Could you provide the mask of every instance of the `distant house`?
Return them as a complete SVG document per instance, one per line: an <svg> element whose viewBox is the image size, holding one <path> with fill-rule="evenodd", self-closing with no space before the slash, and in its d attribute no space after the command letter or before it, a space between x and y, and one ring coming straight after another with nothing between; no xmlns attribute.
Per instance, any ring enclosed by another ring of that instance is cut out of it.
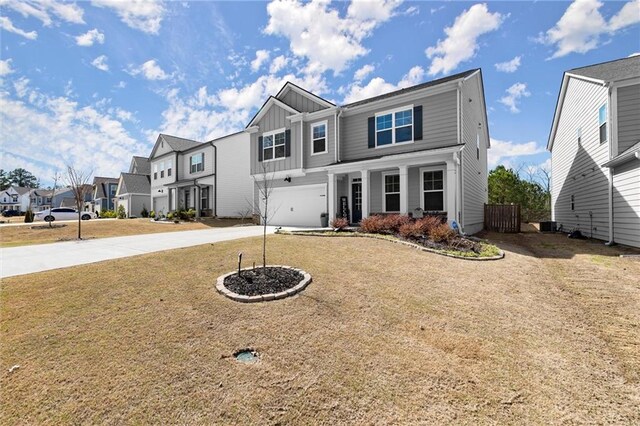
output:
<svg viewBox="0 0 640 426"><path fill-rule="evenodd" d="M0 193L0 210L4 211L7 210L16 210L22 212L26 212L29 207L29 194L32 188L15 186L11 186Z"/></svg>
<svg viewBox="0 0 640 426"><path fill-rule="evenodd" d="M127 217L140 217L143 210L150 211L151 207L150 184L150 163L147 157L133 156L128 173L124 172L120 175L116 192L116 200L115 205L117 210L121 204L124 207Z"/></svg>
<svg viewBox="0 0 640 426"><path fill-rule="evenodd" d="M552 168L552 219L565 230L577 229L588 236L610 242L640 247L640 55L618 60L569 70L564 74L547 148L551 152Z"/></svg>
<svg viewBox="0 0 640 426"><path fill-rule="evenodd" d="M43 189L37 188L30 191L31 210L35 212L42 211L55 206L53 203L53 190L47 189Z"/></svg>
<svg viewBox="0 0 640 426"><path fill-rule="evenodd" d="M115 210L115 204L114 204L119 178L99 177L94 177L92 187L93 185L93 194L91 198L92 199L91 210L99 214L103 210Z"/></svg>

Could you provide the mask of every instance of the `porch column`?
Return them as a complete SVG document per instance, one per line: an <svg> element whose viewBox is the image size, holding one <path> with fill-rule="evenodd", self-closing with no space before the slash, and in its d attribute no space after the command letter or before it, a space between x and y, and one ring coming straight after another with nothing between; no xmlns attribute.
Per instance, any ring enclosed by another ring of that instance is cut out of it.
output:
<svg viewBox="0 0 640 426"><path fill-rule="evenodd" d="M408 182L408 166L399 166L399 172L400 194L400 214L404 215L408 215L408 193L409 189Z"/></svg>
<svg viewBox="0 0 640 426"><path fill-rule="evenodd" d="M194 206L196 213L195 217L200 219L201 213L201 188L198 186L195 187L194 196L195 200L194 201Z"/></svg>
<svg viewBox="0 0 640 426"><path fill-rule="evenodd" d="M336 217L336 209L337 179L335 173L328 173L328 195L327 193L328 200L328 218L329 222L333 221Z"/></svg>
<svg viewBox="0 0 640 426"><path fill-rule="evenodd" d="M456 170L456 165L454 161L446 161L446 179L445 183L446 187L446 199L447 221L450 226L453 220L457 221L456 202L456 189L457 185Z"/></svg>
<svg viewBox="0 0 640 426"><path fill-rule="evenodd" d="M370 171L368 170L362 170L361 173L362 195L362 217L363 219L369 216L370 202L370 189L369 185Z"/></svg>

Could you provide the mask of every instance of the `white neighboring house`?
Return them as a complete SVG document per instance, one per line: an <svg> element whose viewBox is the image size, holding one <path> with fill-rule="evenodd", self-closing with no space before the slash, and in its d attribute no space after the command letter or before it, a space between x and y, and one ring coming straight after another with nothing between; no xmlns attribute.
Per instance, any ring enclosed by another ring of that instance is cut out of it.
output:
<svg viewBox="0 0 640 426"><path fill-rule="evenodd" d="M579 229L584 235L614 243L640 247L640 56L627 58L569 70L564 74L547 149L551 152L552 166L552 219L565 230Z"/></svg>
<svg viewBox="0 0 640 426"><path fill-rule="evenodd" d="M252 199L253 182L249 170L249 135L243 131L204 143L168 135L160 134L149 157L151 169L150 182L150 208L159 216L180 209L194 209L197 217L239 217L249 206Z"/></svg>
<svg viewBox="0 0 640 426"><path fill-rule="evenodd" d="M17 210L21 212L25 212L28 210L29 206L31 188L14 186L13 185L0 193L0 210Z"/></svg>

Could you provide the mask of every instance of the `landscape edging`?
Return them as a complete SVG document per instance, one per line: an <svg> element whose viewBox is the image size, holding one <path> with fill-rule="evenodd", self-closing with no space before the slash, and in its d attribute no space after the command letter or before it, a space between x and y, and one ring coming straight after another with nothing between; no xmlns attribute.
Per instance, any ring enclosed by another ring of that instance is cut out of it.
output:
<svg viewBox="0 0 640 426"><path fill-rule="evenodd" d="M228 273L220 276L217 278L216 289L219 293L235 301L246 303L255 303L259 302L283 299L294 295L305 289L312 281L311 275L303 270L285 265L267 265L267 267L284 268L298 272L303 275L303 279L295 286L282 292L253 296L241 295L228 290L224 285L225 279L229 276L237 273L237 269ZM241 271L253 270L255 268L249 267L245 268L242 268Z"/></svg>

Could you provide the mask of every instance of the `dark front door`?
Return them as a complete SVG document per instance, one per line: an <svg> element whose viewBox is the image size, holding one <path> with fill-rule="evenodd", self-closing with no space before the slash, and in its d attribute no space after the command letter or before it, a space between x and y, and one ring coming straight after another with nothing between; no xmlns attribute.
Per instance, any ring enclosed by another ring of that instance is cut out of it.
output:
<svg viewBox="0 0 640 426"><path fill-rule="evenodd" d="M359 223L362 218L362 184L359 182L353 182L352 185L352 209L351 207L352 215L351 222L355 224Z"/></svg>

